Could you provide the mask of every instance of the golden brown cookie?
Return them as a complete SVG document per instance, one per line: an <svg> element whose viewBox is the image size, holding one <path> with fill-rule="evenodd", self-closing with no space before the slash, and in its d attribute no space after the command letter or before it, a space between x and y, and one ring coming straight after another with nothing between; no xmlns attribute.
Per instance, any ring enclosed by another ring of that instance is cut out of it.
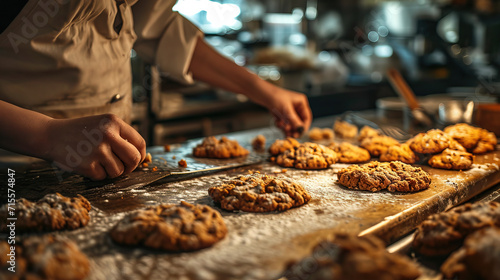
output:
<svg viewBox="0 0 500 280"><path fill-rule="evenodd" d="M420 168L409 165L398 161L388 162L380 162L375 161L362 165L352 165L346 168L342 169L338 172L338 179L339 183L351 189L362 190L366 190L374 192L386 189L392 192L414 192L427 189L431 181L429 174Z"/></svg>
<svg viewBox="0 0 500 280"><path fill-rule="evenodd" d="M299 184L292 179L285 177L278 177L256 173L249 175L241 175L219 185L209 189L209 194L216 203L220 203L221 208L228 210L239 210L249 212L259 212L284 211L294 207L300 206L308 202L311 198L307 191Z"/></svg>
<svg viewBox="0 0 500 280"><path fill-rule="evenodd" d="M350 139L356 137L358 133L358 127L346 121L338 120L336 120L333 127L333 132L334 130L335 134L342 138Z"/></svg>
<svg viewBox="0 0 500 280"><path fill-rule="evenodd" d="M434 155L428 160L428 164L432 167L436 168L445 169L463 170L471 168L473 161L474 156L471 153L454 150L449 149L445 149L442 153Z"/></svg>
<svg viewBox="0 0 500 280"><path fill-rule="evenodd" d="M190 251L197 250L209 247L226 237L227 229L223 219L219 212L206 205L193 205L183 201L179 205L167 204L162 204L137 211L128 215L120 221L111 229L110 234L111 238L117 243L125 245L142 245L150 248L168 251Z"/></svg>
<svg viewBox="0 0 500 280"><path fill-rule="evenodd" d="M317 127L313 127L308 133L308 135L309 139L315 141L322 140L323 138L323 136L322 129Z"/></svg>
<svg viewBox="0 0 500 280"><path fill-rule="evenodd" d="M467 150L457 141L453 139L450 139L449 145L448 149L459 151L466 152Z"/></svg>
<svg viewBox="0 0 500 280"><path fill-rule="evenodd" d="M451 125L445 128L444 132L449 135L467 149L471 149L476 146L480 138L479 130L475 127L472 126L465 123L458 123L460 124Z"/></svg>
<svg viewBox="0 0 500 280"><path fill-rule="evenodd" d="M269 149L269 153L274 156L282 153L287 150L296 148L296 147L300 146L300 144L296 139L289 137L285 139L279 139L274 142L270 147Z"/></svg>
<svg viewBox="0 0 500 280"><path fill-rule="evenodd" d="M369 161L371 157L369 153L366 149L356 146L348 142L342 142L341 144L331 143L328 147L335 151L338 157L338 162L345 163L357 163Z"/></svg>
<svg viewBox="0 0 500 280"><path fill-rule="evenodd" d="M412 164L419 160L419 157L411 150L409 145L407 144L403 144L399 145L395 145L388 147L388 149L380 155L380 161L400 161L405 163Z"/></svg>
<svg viewBox="0 0 500 280"><path fill-rule="evenodd" d="M259 151L264 151L265 149L266 139L264 135L259 134L252 140L251 144L254 150Z"/></svg>
<svg viewBox="0 0 500 280"><path fill-rule="evenodd" d="M389 253L385 248L385 244L379 239L373 236L366 236L358 237L353 235L341 234L336 234L328 240L321 241L313 248L311 254L302 260L288 264L286 270L282 276L287 279L331 280L371 279L372 280L412 280L418 278L421 273L416 264L412 262L409 258L403 255Z"/></svg>
<svg viewBox="0 0 500 280"><path fill-rule="evenodd" d="M411 140L410 148L415 152L423 154L436 153L440 153L445 149L449 147L450 137L442 131L438 129L432 129L428 131L420 133L415 136Z"/></svg>
<svg viewBox="0 0 500 280"><path fill-rule="evenodd" d="M382 135L379 130L373 128L368 126L363 126L359 132L358 141L360 142L367 138L371 138L375 137L382 136Z"/></svg>
<svg viewBox="0 0 500 280"><path fill-rule="evenodd" d="M220 141L213 136L209 136L204 139L201 144L198 144L193 150L193 154L195 157L208 158L220 158L218 159L232 158L245 156L249 154L249 151L239 145L239 143L235 140L231 140L222 135Z"/></svg>
<svg viewBox="0 0 500 280"><path fill-rule="evenodd" d="M12 254L10 250L10 245L5 241L0 241L0 279L13 280L21 279L32 280L52 280L69 279L76 280L85 279L88 275L90 271L89 261L74 242L60 236L45 235L40 237L36 236L32 236L25 239L21 242L17 241L15 245L15 273L8 270L10 258L7 254Z"/></svg>
<svg viewBox="0 0 500 280"><path fill-rule="evenodd" d="M496 280L500 279L500 228L493 227L489 227L470 234L465 241L463 247L451 254L449 258L445 261L441 267L441 271L443 275L443 279L472 280L480 279L491 280Z"/></svg>
<svg viewBox="0 0 500 280"><path fill-rule="evenodd" d="M472 204L468 203L454 208L446 212L435 214L430 216L423 222L417 228L413 242L413 248L421 254L429 256L440 256L447 255L461 246L465 238L471 233L486 227L496 226L500 226L500 203L496 202L491 202L487 203L476 203Z"/></svg>
<svg viewBox="0 0 500 280"><path fill-rule="evenodd" d="M493 151L496 149L497 141L495 134L484 129L481 129L479 133L480 134L480 138L476 146L470 150L472 153L477 154L487 153L488 152Z"/></svg>
<svg viewBox="0 0 500 280"><path fill-rule="evenodd" d="M35 203L22 198L16 200L15 213L17 218L16 225L16 232L22 232L39 231L70 230L82 227L88 224L90 219L89 214L91 207L87 199L80 195L71 198L63 196L58 193L53 194L48 194ZM8 205L3 205L0 209L0 219L5 222L9 216ZM9 230L3 222L0 227L0 231L5 232Z"/></svg>
<svg viewBox="0 0 500 280"><path fill-rule="evenodd" d="M374 157L378 157L383 153L385 153L390 146L395 146L401 144L396 140L388 136L379 136L377 137L365 138L362 142L361 140L360 146L364 148L369 151L370 155Z"/></svg>
<svg viewBox="0 0 500 280"><path fill-rule="evenodd" d="M293 149L286 150L282 153L276 156L271 157L271 161L275 162L279 165L285 167L293 167L299 169L325 169L337 161L337 155L334 151L329 148L319 144L306 142Z"/></svg>

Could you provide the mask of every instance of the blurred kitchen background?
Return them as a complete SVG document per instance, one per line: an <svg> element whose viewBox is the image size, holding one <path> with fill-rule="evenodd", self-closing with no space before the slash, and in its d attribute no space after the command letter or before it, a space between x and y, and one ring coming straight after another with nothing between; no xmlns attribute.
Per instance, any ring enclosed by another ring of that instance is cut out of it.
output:
<svg viewBox="0 0 500 280"><path fill-rule="evenodd" d="M401 117L404 105L385 78L386 69L397 68L418 97L422 107L435 113L440 103L453 100L459 105L472 100L476 104L498 103L500 87L499 77L500 63L500 0L383 1L371 0L179 0L173 8L192 21L204 31L208 42L226 56L272 83L307 94L315 118L337 115L347 111L373 110L388 117ZM273 119L266 110L248 101L246 97L211 88L203 84L196 84L188 87L177 84L159 75L155 68L145 64L131 51L134 76L134 124L151 145L180 142L192 138L243 130L273 126Z"/></svg>

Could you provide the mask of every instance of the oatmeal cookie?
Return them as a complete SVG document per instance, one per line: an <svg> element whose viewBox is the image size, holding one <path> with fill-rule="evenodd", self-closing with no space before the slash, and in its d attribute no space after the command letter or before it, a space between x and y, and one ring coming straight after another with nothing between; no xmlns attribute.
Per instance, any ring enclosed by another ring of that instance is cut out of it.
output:
<svg viewBox="0 0 500 280"><path fill-rule="evenodd" d="M500 279L500 248L500 228L490 227L478 231L468 236L465 241L463 247L456 251L445 261L441 267L441 271L445 279L470 280L482 279L487 280L496 280Z"/></svg>
<svg viewBox="0 0 500 280"><path fill-rule="evenodd" d="M454 208L446 212L432 215L419 225L416 231L413 243L413 248L422 255L433 256L440 256L447 255L461 246L465 238L471 233L486 227L496 226L500 226L500 203L496 202L490 202L488 203L476 203L472 204L468 203Z"/></svg>
<svg viewBox="0 0 500 280"><path fill-rule="evenodd" d="M458 150L445 149L442 153L434 155L428 160L428 164L432 167L436 168L445 169L463 170L471 168L473 161L473 154L467 152L457 151Z"/></svg>
<svg viewBox="0 0 500 280"><path fill-rule="evenodd" d="M377 136L379 137L365 138L362 142L361 140L360 146L364 148L369 151L370 155L374 157L378 157L383 153L385 153L390 146L395 146L401 144L396 140L388 136Z"/></svg>
<svg viewBox="0 0 500 280"><path fill-rule="evenodd" d="M70 230L82 227L88 224L90 219L89 214L91 207L87 199L80 195L71 198L63 196L58 193L53 194L48 194L38 201L34 202L21 198L16 201L16 217L17 215L16 228L16 232L45 231L64 230L68 229ZM3 205L0 209L0 219L6 222L8 215L8 209L7 205ZM0 226L0 231L5 232L9 230L3 222Z"/></svg>
<svg viewBox="0 0 500 280"><path fill-rule="evenodd" d="M269 149L269 153L274 156L284 153L286 150L293 149L299 146L300 146L300 144L296 139L289 137L285 139L279 139L274 142L270 147Z"/></svg>
<svg viewBox="0 0 500 280"><path fill-rule="evenodd" d="M220 203L221 207L226 210L239 210L249 212L259 212L284 211L294 207L300 206L308 202L311 198L307 191L299 184L292 179L282 176L278 177L257 173L249 175L242 175L209 189L209 194L216 203Z"/></svg>
<svg viewBox="0 0 500 280"><path fill-rule="evenodd" d="M402 144L400 145L395 145L388 147L388 149L380 155L380 161L400 161L405 163L412 164L419 160L419 157L413 152L408 144Z"/></svg>
<svg viewBox="0 0 500 280"><path fill-rule="evenodd" d="M385 244L379 239L373 236L366 236L358 237L353 235L341 234L337 234L327 240L319 242L312 250L311 255L297 262L293 262L287 265L287 269L283 274L284 278L291 279L328 280L334 279L339 280L364 279L381 280L412 280L418 278L421 273L416 264L412 262L409 258L403 255L389 253L385 248Z"/></svg>
<svg viewBox="0 0 500 280"><path fill-rule="evenodd" d="M329 148L319 144L306 142L293 149L285 150L283 153L271 158L271 161L275 162L279 165L285 167L293 167L299 169L325 169L337 161L337 155L334 151Z"/></svg>
<svg viewBox="0 0 500 280"><path fill-rule="evenodd" d="M235 140L231 140L223 136L219 140L212 136L208 136L202 142L202 143L193 148L193 154L195 157L208 158L217 158L222 159L240 157L248 155L249 151L239 145L239 143Z"/></svg>
<svg viewBox="0 0 500 280"><path fill-rule="evenodd" d="M345 163L357 163L369 161L371 157L369 153L366 149L359 147L348 142L342 142L341 144L331 143L328 147L335 151L338 157L338 162Z"/></svg>
<svg viewBox="0 0 500 280"><path fill-rule="evenodd" d="M480 128L476 127L463 123L452 125L445 128L444 131L446 133L452 138L461 144L465 148L470 152L476 154L480 154L495 150L497 144L497 140L495 134L485 129Z"/></svg>
<svg viewBox="0 0 500 280"><path fill-rule="evenodd" d="M351 189L366 190L374 192L386 189L392 192L414 192L427 189L431 181L429 174L420 168L409 165L398 161L386 162L380 162L374 161L363 165L352 165L346 168L342 169L338 172L338 179L339 183Z"/></svg>
<svg viewBox="0 0 500 280"><path fill-rule="evenodd" d="M360 131L359 133L358 140L360 142L367 138L371 138L375 137L382 136L381 132L378 130L368 126L363 126Z"/></svg>
<svg viewBox="0 0 500 280"><path fill-rule="evenodd" d="M254 150L259 151L264 151L265 149L266 139L264 135L260 134L259 134L252 140L251 144Z"/></svg>
<svg viewBox="0 0 500 280"><path fill-rule="evenodd" d="M36 236L32 236L25 239L21 242L17 241L15 247L15 255L16 269L14 273L7 270L10 265L8 264L10 251L10 245L5 241L0 241L0 278L8 280L26 279L35 280L50 280L69 279L76 280L85 279L88 275L90 271L89 259L82 253L74 242L60 236L45 235L40 237Z"/></svg>
<svg viewBox="0 0 500 280"><path fill-rule="evenodd" d="M410 147L413 151L418 153L425 154L440 153L445 149L449 147L450 137L442 131L438 129L432 129L428 131L420 133L413 137L411 142Z"/></svg>
<svg viewBox="0 0 500 280"><path fill-rule="evenodd" d="M162 204L133 212L125 217L114 226L109 233L112 239L119 244L128 245L142 245L150 248L168 251L190 251L197 250L209 247L216 243L225 237L227 233L227 229L223 219L219 212L206 205L193 205L183 201L179 205L167 204Z"/></svg>
<svg viewBox="0 0 500 280"><path fill-rule="evenodd" d="M333 132L334 130L335 134L342 138L348 138L348 139L357 137L358 131L358 127L346 121L338 120L336 120L333 127Z"/></svg>

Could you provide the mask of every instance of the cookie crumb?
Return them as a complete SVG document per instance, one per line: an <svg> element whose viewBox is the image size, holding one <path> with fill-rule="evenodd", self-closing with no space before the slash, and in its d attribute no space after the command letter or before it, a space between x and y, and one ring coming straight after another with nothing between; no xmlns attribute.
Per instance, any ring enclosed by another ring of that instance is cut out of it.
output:
<svg viewBox="0 0 500 280"><path fill-rule="evenodd" d="M178 163L179 166L185 168L187 167L187 161L186 163L185 159L181 159Z"/></svg>
<svg viewBox="0 0 500 280"><path fill-rule="evenodd" d="M152 157L150 153L147 153L147 154L144 160L143 159L143 163L148 163L152 162Z"/></svg>
<svg viewBox="0 0 500 280"><path fill-rule="evenodd" d="M170 152L171 150L171 146L169 144L165 144L164 147L164 151L166 152Z"/></svg>

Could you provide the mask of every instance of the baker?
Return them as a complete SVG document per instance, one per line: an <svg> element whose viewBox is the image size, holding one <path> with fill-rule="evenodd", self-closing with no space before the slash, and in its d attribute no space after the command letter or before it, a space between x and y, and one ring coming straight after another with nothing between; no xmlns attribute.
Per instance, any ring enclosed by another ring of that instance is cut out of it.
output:
<svg viewBox="0 0 500 280"><path fill-rule="evenodd" d="M133 171L145 157L145 142L141 135L129 125L132 102L130 52L132 48L147 62L156 65L162 74L180 83L189 84L196 80L236 93L246 95L250 100L267 108L275 116L277 125L289 136L297 137L299 128L308 130L312 117L306 95L274 86L222 56L204 41L202 32L190 22L171 9L176 1L172 0L19 0L0 3L3 15L0 26L0 148L47 160L66 170L97 180L116 177Z"/></svg>

